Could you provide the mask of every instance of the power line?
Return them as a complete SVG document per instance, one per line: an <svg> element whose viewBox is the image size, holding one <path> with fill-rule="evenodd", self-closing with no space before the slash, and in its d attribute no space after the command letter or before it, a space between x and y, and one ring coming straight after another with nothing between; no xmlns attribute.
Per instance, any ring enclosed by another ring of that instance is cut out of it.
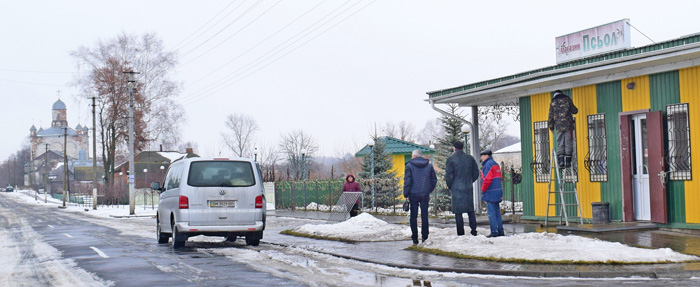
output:
<svg viewBox="0 0 700 287"><path fill-rule="evenodd" d="M348 0L327 14L298 33L284 41L261 56L232 72L215 81L213 85L199 91L189 96L190 99L184 96L183 100L189 100L195 98L216 88L235 78L236 74L243 70L244 72L250 69L249 66L252 65L254 66L277 54L284 49L295 43L310 33L316 30L329 22L349 9L360 3L361 2L357 2L336 15L327 21L323 23L309 32L295 40L289 45L277 51L276 50L297 37L315 26L319 23L339 10L353 0Z"/></svg>
<svg viewBox="0 0 700 287"><path fill-rule="evenodd" d="M644 36L645 37L651 41L653 43L657 43L654 41L649 37L638 29L631 24L632 23L627 22L625 22L629 25Z"/></svg>
<svg viewBox="0 0 700 287"><path fill-rule="evenodd" d="M237 31L213 47L212 47L198 56L181 65L182 66L184 66L194 61L204 55L207 54L214 49L218 47L233 37L255 22L260 18L266 14L273 8L279 4L282 0L280 0L267 9L262 13L247 24Z"/></svg>
<svg viewBox="0 0 700 287"><path fill-rule="evenodd" d="M259 0L255 3L240 15L223 28L218 31L213 35L195 47L188 51L184 53L181 57L184 57L191 53L218 35L232 25L242 18L246 15L261 3L262 3L263 0Z"/></svg>
<svg viewBox="0 0 700 287"><path fill-rule="evenodd" d="M0 68L0 71L16 72L27 73L40 73L59 74L71 74L74 72L63 72L45 71L27 70L8 69L6 69Z"/></svg>
<svg viewBox="0 0 700 287"><path fill-rule="evenodd" d="M284 30L303 17L314 10L321 5L327 1L323 0L313 7L293 20L277 31L256 44L241 54L240 54L219 67L206 75L192 82L190 85L193 85L198 82L206 78L212 74L218 71L227 66L237 59L245 55L263 43L279 33Z"/></svg>
<svg viewBox="0 0 700 287"><path fill-rule="evenodd" d="M198 32L206 26L217 17L232 5L236 2L234 1L236 0L232 1L219 12L208 21L196 30L191 34L178 43L173 46L172 50L178 50L177 46L178 46L187 40ZM231 13L237 9L233 8L235 9L233 10L226 15L227 16ZM225 18L225 17L218 21L219 22ZM200 36L204 33L207 31L204 31ZM214 24L212 27L215 26Z"/></svg>
<svg viewBox="0 0 700 287"><path fill-rule="evenodd" d="M305 45L343 22L366 8L367 7L377 1L373 0L364 6L359 9L320 33L288 52L259 68L239 79L213 92L204 96L202 96L196 99L192 99L188 104L196 102L204 98L212 95L241 81L261 70L270 65L274 63Z"/></svg>
<svg viewBox="0 0 700 287"><path fill-rule="evenodd" d="M17 83L27 84L38 85L49 86L66 87L66 85L50 84L45 83L27 82L23 81L19 81L4 79L0 79L0 81L12 82Z"/></svg>

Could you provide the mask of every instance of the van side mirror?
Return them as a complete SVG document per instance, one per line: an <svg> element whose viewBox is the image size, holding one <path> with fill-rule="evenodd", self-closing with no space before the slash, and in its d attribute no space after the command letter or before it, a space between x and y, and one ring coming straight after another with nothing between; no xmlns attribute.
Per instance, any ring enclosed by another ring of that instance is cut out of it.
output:
<svg viewBox="0 0 700 287"><path fill-rule="evenodd" d="M151 187L152 190L155 190L159 192L163 191L163 188L161 187L159 182L152 182Z"/></svg>

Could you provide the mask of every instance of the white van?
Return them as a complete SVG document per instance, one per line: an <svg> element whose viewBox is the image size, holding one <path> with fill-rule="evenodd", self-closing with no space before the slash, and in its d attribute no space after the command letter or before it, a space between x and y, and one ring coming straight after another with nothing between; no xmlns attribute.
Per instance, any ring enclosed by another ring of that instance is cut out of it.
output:
<svg viewBox="0 0 700 287"><path fill-rule="evenodd" d="M235 241L238 236L244 236L247 245L257 246L262 238L266 219L266 202L260 173L254 160L239 158L234 159L222 158L187 158L173 163L169 168L163 186L156 182L152 183L151 188L160 192L160 197L157 216L157 243L167 243L172 236L173 248L182 248L189 237L198 235L225 236L227 241Z"/></svg>

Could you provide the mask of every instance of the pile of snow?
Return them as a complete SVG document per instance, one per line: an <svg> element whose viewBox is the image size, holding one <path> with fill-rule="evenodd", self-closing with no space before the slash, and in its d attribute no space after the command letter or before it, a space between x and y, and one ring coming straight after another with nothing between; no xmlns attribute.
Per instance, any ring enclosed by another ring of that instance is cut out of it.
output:
<svg viewBox="0 0 700 287"><path fill-rule="evenodd" d="M432 236L425 242L419 246L421 247L479 257L498 258L509 260L518 260L522 259L529 260L591 262L625 262L629 263L654 262L679 262L700 260L698 257L679 253L668 248L650 249L632 247L619 243L605 241L572 235L563 235L548 233L524 233L512 235L506 237L488 238L482 235L476 236Z"/></svg>
<svg viewBox="0 0 700 287"><path fill-rule="evenodd" d="M477 228L478 236L457 236L454 228L442 228L430 227L430 237L418 247L462 254L468 256L501 259L506 260L528 260L590 262L622 262L633 263L698 261L699 257L678 253L669 248L655 249L648 249L631 247L623 244L593 239L572 235L563 235L548 233L527 233L510 235L505 237L489 238L485 236L490 230L481 227ZM363 213L344 222L333 224L307 224L291 230L294 232L360 242L365 242L409 240L411 235L410 227L392 224L376 218L368 213Z"/></svg>
<svg viewBox="0 0 700 287"><path fill-rule="evenodd" d="M331 224L308 224L292 229L293 232L301 233L311 235L337 238L352 241L389 241L410 239L411 232L408 227L391 224L376 218L368 213L363 213L359 215L341 223Z"/></svg>
<svg viewBox="0 0 700 287"><path fill-rule="evenodd" d="M508 212L512 212L513 202L504 200L505 201L500 202L500 209L505 211ZM514 203L515 211L522 211L523 209L523 202L516 202Z"/></svg>

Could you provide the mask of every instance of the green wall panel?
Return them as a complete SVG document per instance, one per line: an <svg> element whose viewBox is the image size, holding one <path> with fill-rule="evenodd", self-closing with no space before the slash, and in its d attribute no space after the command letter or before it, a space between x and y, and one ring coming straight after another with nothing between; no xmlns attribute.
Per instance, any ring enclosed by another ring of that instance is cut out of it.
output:
<svg viewBox="0 0 700 287"><path fill-rule="evenodd" d="M520 119L521 141L522 171L522 176L521 187L523 206L523 215L535 216L534 182L533 173L530 166L533 158L532 120L530 98L528 97L519 98Z"/></svg>
<svg viewBox="0 0 700 287"><path fill-rule="evenodd" d="M652 111L662 111L664 115L664 119L666 118L666 105L680 103L680 88L678 71L672 71L663 73L655 74L649 76L650 86L650 98L651 100L650 107ZM683 181L669 181L667 188L667 214L669 223L685 223L685 185ZM665 150L668 151L668 141L667 134L664 133ZM667 131L667 123L664 121L664 130ZM657 175L650 175L651 178Z"/></svg>
<svg viewBox="0 0 700 287"><path fill-rule="evenodd" d="M622 220L622 202L620 153L619 122L619 118L618 113L622 111L621 89L621 85L619 81L597 84L596 87L597 107L598 113L605 113L606 127L608 167L608 182L601 182L601 201L610 203L610 215L612 220Z"/></svg>

